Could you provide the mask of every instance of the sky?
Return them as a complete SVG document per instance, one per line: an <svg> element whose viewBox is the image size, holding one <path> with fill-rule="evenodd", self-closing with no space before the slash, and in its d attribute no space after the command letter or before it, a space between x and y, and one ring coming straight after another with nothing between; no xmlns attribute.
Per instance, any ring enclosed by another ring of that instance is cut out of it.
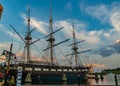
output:
<svg viewBox="0 0 120 86"><path fill-rule="evenodd" d="M68 38L72 39L72 19L74 22L74 27L76 35L77 40L85 40L85 42L80 44L79 43L79 47L84 46L81 50L91 49L92 51L84 54L87 54L85 55L80 55L83 63L90 63L94 64L98 67L104 66L104 68L115 68L120 67L120 62L119 64L120 56L120 0L52 0L52 7L53 27L54 31L62 27L65 27L59 32L61 33L55 33L56 43L57 43ZM33 39L31 40L33 41L37 39L41 39L40 41L35 43L33 48L31 47L33 55L39 55L38 59L39 58L42 57L42 51L43 47L47 45L44 38L49 32L49 28L50 6L50 0L0 0L0 2L2 5L4 9L3 10L2 17L0 21L0 53L2 53L4 49L5 50L9 50L10 44L12 43L14 44L13 48L13 52L18 54L18 57L21 52L24 48L24 43L13 30L10 26L11 25L18 31L20 35L24 38L25 35L27 30L27 11L28 7L30 7L31 27L31 29L35 28L35 31L31 34ZM68 54L71 52L67 45L71 43L69 40L68 44L64 42L64 45L60 45L58 49L62 49L56 52L61 56L64 54ZM60 51L62 51L62 54L59 54ZM59 59L62 57L58 57ZM65 59L64 57L61 58Z"/></svg>

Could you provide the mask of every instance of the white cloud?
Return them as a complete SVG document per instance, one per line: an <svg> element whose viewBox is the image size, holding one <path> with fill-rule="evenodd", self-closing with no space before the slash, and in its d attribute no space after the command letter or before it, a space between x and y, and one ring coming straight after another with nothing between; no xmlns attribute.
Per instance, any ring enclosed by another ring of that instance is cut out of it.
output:
<svg viewBox="0 0 120 86"><path fill-rule="evenodd" d="M66 35L67 36L71 37L72 35L72 27L70 23L66 21L58 21L54 23L56 24L55 25L59 27L64 27L63 31Z"/></svg>
<svg viewBox="0 0 120 86"><path fill-rule="evenodd" d="M91 5L87 5L84 3L80 4L80 10L86 13L94 18L98 19L103 25L103 23L106 24L107 22L108 26L112 26L112 28L107 28L107 31L106 28L100 28L103 30L90 31L88 32L90 36L89 39L92 35L93 36L92 38L96 39L96 43L98 38L99 41L98 42L102 41L103 44L107 43L111 43L118 39L119 39L120 35L119 33L120 31L120 7L119 3L114 2L111 4L107 5L103 4L95 5L89 6Z"/></svg>
<svg viewBox="0 0 120 86"><path fill-rule="evenodd" d="M115 28L115 30L120 32L120 11L119 7L120 9L119 3L114 3L110 5L103 5L105 4L90 6L86 6L82 4L80 4L80 9L93 17L98 19L99 20L101 21L99 22L105 23L106 23L106 22L111 24L111 27L112 25L114 30ZM84 9L86 10L83 10Z"/></svg>
<svg viewBox="0 0 120 86"><path fill-rule="evenodd" d="M114 41L116 42L114 43L119 43L120 41L120 39L118 39Z"/></svg>
<svg viewBox="0 0 120 86"><path fill-rule="evenodd" d="M87 41L93 45L99 45L101 43L99 38L95 36L89 36L91 37L87 38Z"/></svg>
<svg viewBox="0 0 120 86"><path fill-rule="evenodd" d="M21 40L19 36L17 34L13 34L13 32L11 31L5 30L8 35L12 38L14 38L19 41Z"/></svg>
<svg viewBox="0 0 120 86"><path fill-rule="evenodd" d="M49 25L48 23L42 21L38 21L38 20L32 17L31 18L31 24L29 24L33 27L34 27L40 32L44 34L48 34L47 29L49 28L48 24ZM22 15L23 20L24 18L24 22L27 26L27 16L23 14Z"/></svg>
<svg viewBox="0 0 120 86"><path fill-rule="evenodd" d="M95 30L91 31L93 30L89 31L88 30L88 35L91 36L100 36L104 33L103 30L98 30L100 31Z"/></svg>
<svg viewBox="0 0 120 86"><path fill-rule="evenodd" d="M97 31L91 31L90 30L89 35L95 35Z"/></svg>
<svg viewBox="0 0 120 86"><path fill-rule="evenodd" d="M100 20L102 21L100 22L102 22L106 23L104 22L108 21L109 17L109 13L110 13L106 5L98 5L94 6L86 6L85 8L83 5L81 9L84 8L86 13Z"/></svg>
<svg viewBox="0 0 120 86"><path fill-rule="evenodd" d="M0 48L2 48L6 47L6 44L1 44L0 42Z"/></svg>
<svg viewBox="0 0 120 86"><path fill-rule="evenodd" d="M112 13L110 18L111 24L114 28L115 30L120 32L120 11L118 12L116 12Z"/></svg>
<svg viewBox="0 0 120 86"><path fill-rule="evenodd" d="M107 67L106 68L110 69L108 68L115 68L120 67L119 60L118 61L119 57L119 54L117 54L111 55L105 58L104 58L97 54L93 54L89 56L92 56L90 57L89 57L91 62L92 63L99 64L103 64Z"/></svg>
<svg viewBox="0 0 120 86"><path fill-rule="evenodd" d="M20 41L20 37L16 34L12 33L14 32L7 29L2 25L0 23L0 29L1 27L0 32L1 30L4 34L5 33L13 39L13 38L19 41Z"/></svg>
<svg viewBox="0 0 120 86"><path fill-rule="evenodd" d="M110 34L108 33L104 33L104 36L107 38L111 37L110 36Z"/></svg>
<svg viewBox="0 0 120 86"><path fill-rule="evenodd" d="M3 27L2 23L1 25L0 23L0 29L4 28Z"/></svg>
<svg viewBox="0 0 120 86"><path fill-rule="evenodd" d="M87 31L84 29L82 29L88 27L86 25L81 23L82 22L77 22L77 26L76 24L76 22L74 26L77 39L82 40L87 40L87 41L90 45L94 45L94 47L97 47L101 42L100 43L100 38L99 37L101 33L102 35L102 31ZM63 21L58 21L55 23L57 27L58 25L58 27L63 26L64 27L63 31L66 36L69 37L73 37L72 33L73 29L72 27L72 23L68 22L70 21L65 20Z"/></svg>
<svg viewBox="0 0 120 86"><path fill-rule="evenodd" d="M36 27L36 28L38 31L43 33L44 34L48 34L47 30L48 28L48 23L36 20L37 19L31 18L32 23L31 24L32 27Z"/></svg>

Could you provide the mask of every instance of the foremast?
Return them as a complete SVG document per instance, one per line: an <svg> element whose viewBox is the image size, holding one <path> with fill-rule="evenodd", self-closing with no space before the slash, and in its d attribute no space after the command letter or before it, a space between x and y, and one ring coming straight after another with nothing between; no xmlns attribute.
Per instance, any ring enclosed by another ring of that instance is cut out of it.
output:
<svg viewBox="0 0 120 86"><path fill-rule="evenodd" d="M53 35L51 34L50 33L50 37L49 40L51 48L50 49L51 53L50 51L51 61L51 65L53 65L53 57L54 59L53 55L53 51L54 47L51 46L53 45L55 40ZM50 13L50 27L51 33L53 33L52 18L52 0L51 0Z"/></svg>
<svg viewBox="0 0 120 86"><path fill-rule="evenodd" d="M52 35L53 31L52 20L52 0L50 0L50 20L49 21L50 33L49 39L46 41L49 41L50 51L50 58L51 56L50 60L50 62L51 60L50 65L53 65L53 57L54 59L53 53L54 47L52 47L54 44L55 39L54 38L53 33Z"/></svg>
<svg viewBox="0 0 120 86"><path fill-rule="evenodd" d="M38 41L39 40L37 40L33 42L30 41L32 40L31 33L34 29L32 30L30 30L30 8L28 8L28 15L27 26L27 30L25 38L22 37L15 28L11 25L10 26L16 33L21 39L25 44L25 49L27 49L27 57L26 62L24 58L24 63L28 63L29 65L30 61L30 45Z"/></svg>

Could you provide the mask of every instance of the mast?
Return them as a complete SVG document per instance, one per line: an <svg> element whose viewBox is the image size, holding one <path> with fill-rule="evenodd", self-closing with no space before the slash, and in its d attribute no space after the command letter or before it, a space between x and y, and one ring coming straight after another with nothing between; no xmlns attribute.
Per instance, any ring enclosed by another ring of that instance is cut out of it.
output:
<svg viewBox="0 0 120 86"><path fill-rule="evenodd" d="M16 33L21 39L25 44L25 49L27 49L27 57L26 61L27 59L26 63L30 63L30 45L34 44L35 43L41 39L34 40L36 41L31 41L32 39L31 34L35 29L34 27L31 31L30 26L30 7L28 7L28 13L27 26L27 30L25 38L22 37L15 28L11 25L10 26ZM25 61L24 60L24 62L25 62Z"/></svg>
<svg viewBox="0 0 120 86"><path fill-rule="evenodd" d="M52 33L53 33L52 18L52 0L50 0L50 16L49 25L50 29L50 35L48 40L46 41L49 41L50 51L50 55L51 63L49 64L53 65L53 57L54 59L53 53L54 47L53 47L55 39L54 38L53 34L51 34Z"/></svg>
<svg viewBox="0 0 120 86"><path fill-rule="evenodd" d="M88 50L78 52L78 48L77 44L86 40L76 41L76 39L74 27L74 23L72 19L72 23L73 33L73 43L67 46L72 46L71 50L73 50L73 53L71 54L65 55L67 56L74 55L75 60L75 64L77 68L78 67L78 58L79 58L78 54L83 53L90 51L92 51L90 49ZM81 66L82 68L83 65L80 59L80 63L79 66Z"/></svg>
<svg viewBox="0 0 120 86"><path fill-rule="evenodd" d="M27 63L30 63L30 41L32 40L30 30L30 8L28 6L28 21L27 19L28 23L27 30L27 34L25 38L26 42L27 54Z"/></svg>
<svg viewBox="0 0 120 86"><path fill-rule="evenodd" d="M44 51L49 49L50 51L50 65L52 66L54 63L54 47L65 42L69 41L69 39L67 39L61 42L55 44L54 32L55 33L59 31L65 27L62 27L55 31L53 31L53 28L52 23L53 25L52 20L53 22L52 15L52 0L50 0L50 17L49 24L50 32L46 37L45 35L45 39L47 36L48 38L49 39L45 40L49 42L49 46L45 49L42 50Z"/></svg>
<svg viewBox="0 0 120 86"><path fill-rule="evenodd" d="M73 39L74 43L72 49L75 54L73 55L75 56L76 68L78 65L78 61L77 63L78 59L77 61L78 57L78 53L77 55L78 49L76 42L76 41L75 37L76 39L75 35L74 26L74 22L72 21L73 34Z"/></svg>

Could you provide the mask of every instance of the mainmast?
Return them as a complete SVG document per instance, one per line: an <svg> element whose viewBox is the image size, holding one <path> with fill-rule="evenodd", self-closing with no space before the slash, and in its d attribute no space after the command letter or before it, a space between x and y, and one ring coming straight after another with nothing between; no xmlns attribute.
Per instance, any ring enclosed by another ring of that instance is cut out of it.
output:
<svg viewBox="0 0 120 86"><path fill-rule="evenodd" d="M30 27L30 8L28 6L28 21L27 19L28 23L27 30L27 34L25 38L26 42L27 54L27 63L30 63L30 40L32 40L31 36Z"/></svg>
<svg viewBox="0 0 120 86"><path fill-rule="evenodd" d="M54 59L53 53L54 47L53 47L55 39L54 38L53 33L52 35L53 31L52 20L52 0L50 0L50 20L49 21L50 33L49 39L46 41L49 41L50 45L50 55L51 63L49 64L53 65L53 57Z"/></svg>
<svg viewBox="0 0 120 86"><path fill-rule="evenodd" d="M47 41L49 42L49 46L45 49L42 50L44 51L49 49L50 51L50 65L53 65L54 63L54 47L65 42L69 41L69 39L67 39L61 42L55 44L55 39L53 34L64 28L65 27L62 27L54 31L53 32L53 28L52 23L53 25L52 20L52 0L50 0L50 20L49 21L50 33L44 38L48 37Z"/></svg>
<svg viewBox="0 0 120 86"><path fill-rule="evenodd" d="M65 27L62 27L58 29L55 31L53 31L53 28L52 23L53 25L52 20L53 20L52 17L52 0L50 0L50 19L49 21L50 33L44 38L48 37L47 41L49 42L49 46L45 49L42 50L44 51L48 49L50 50L50 65L53 65L54 63L54 47L65 42L69 41L69 39L67 39L61 42L55 44L55 39L53 34L64 28Z"/></svg>

